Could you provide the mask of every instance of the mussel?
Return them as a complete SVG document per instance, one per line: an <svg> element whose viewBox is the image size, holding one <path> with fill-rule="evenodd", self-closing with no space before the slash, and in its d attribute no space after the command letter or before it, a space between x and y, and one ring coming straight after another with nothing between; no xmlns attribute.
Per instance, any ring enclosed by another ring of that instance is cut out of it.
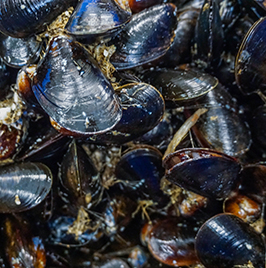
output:
<svg viewBox="0 0 266 268"><path fill-rule="evenodd" d="M29 221L27 218L16 216L16 217L9 215L4 221L3 231L4 229L3 235L5 238L3 245L7 258L10 267L18 267L16 268L29 267L44 268L46 265L46 254L43 239L32 231L34 223Z"/></svg>
<svg viewBox="0 0 266 268"><path fill-rule="evenodd" d="M77 6L74 12L71 16L66 26L67 32L75 37L82 42L91 42L95 38L101 36L101 41L104 35L104 38L109 37L120 31L126 24L130 20L131 16L131 12L129 7L123 6L118 1L112 0L109 1L105 0L99 0L95 1L89 0L82 0Z"/></svg>
<svg viewBox="0 0 266 268"><path fill-rule="evenodd" d="M153 61L166 53L172 43L174 36L174 32L177 22L176 14L175 10L176 8L174 4L170 4L168 3L154 6L146 9L134 15L128 24L123 29L117 37L111 43L116 46L116 52L112 55L110 60L117 70L129 69Z"/></svg>
<svg viewBox="0 0 266 268"><path fill-rule="evenodd" d="M98 203L101 196L102 190L98 173L92 161L81 147L73 139L69 146L68 150L64 156L59 169L59 177L61 184L68 196L69 206L73 206L77 210L80 206L84 206L85 208L89 208Z"/></svg>
<svg viewBox="0 0 266 268"><path fill-rule="evenodd" d="M265 94L265 58L266 54L265 43L265 38L264 30L266 22L266 18L262 18L254 23L245 36L240 47L236 58L235 69L235 76L237 84L243 93L248 94L260 91Z"/></svg>
<svg viewBox="0 0 266 268"><path fill-rule="evenodd" d="M148 228L148 231L146 235L146 240L148 248L154 258L165 264L170 266L177 267L195 265L199 263L198 257L196 256L194 248L195 238L197 228L196 224L191 222L182 220L178 218L173 218L169 217L164 219L155 220L154 224Z"/></svg>
<svg viewBox="0 0 266 268"><path fill-rule="evenodd" d="M220 15L218 1L214 0L206 0L203 4L198 18L195 30L195 42L194 46L195 50L194 57L200 67L201 66L208 68L212 68L216 67L220 64L221 60L220 56L222 52L223 48L224 30L223 32L222 21Z"/></svg>
<svg viewBox="0 0 266 268"><path fill-rule="evenodd" d="M41 106L54 121L74 134L80 135L100 133L109 130L115 126L122 116L122 112L118 98L115 94L112 85L102 72L97 63L83 46L77 42L73 41L69 36L63 35L58 35L51 40L47 49L47 53L41 62L39 63L33 79L32 89Z"/></svg>
<svg viewBox="0 0 266 268"><path fill-rule="evenodd" d="M64 5L60 0L34 0L30 1L24 0L2 0L0 7L0 31L9 36L20 38L28 37L46 29L47 25L51 23L56 17L72 5L74 4L74 0L68 0L64 1Z"/></svg>
<svg viewBox="0 0 266 268"><path fill-rule="evenodd" d="M123 191L123 192L127 192L129 196L131 196L135 199L144 199L153 200L158 203L158 207L165 205L163 201L167 200L163 193L160 189L160 181L163 176L164 172L162 165L162 155L158 150L151 146L138 146L124 153L120 160L117 164L115 172L117 179L122 182L118 184Z"/></svg>
<svg viewBox="0 0 266 268"><path fill-rule="evenodd" d="M117 94L120 99L122 107L122 116L120 120L111 130L104 133L91 136L88 140L106 144L123 144L127 142L131 141L139 137L155 127L160 121L162 119L165 107L164 99L158 90L154 87L149 84L140 82L136 82L134 83L130 83L117 88L116 91Z"/></svg>
<svg viewBox="0 0 266 268"><path fill-rule="evenodd" d="M38 205L46 197L50 190L52 185L52 174L49 168L45 165L41 163L26 162L24 163L16 164L5 166L0 169L0 182L1 186L0 193L0 213L13 213L22 211L30 209Z"/></svg>
<svg viewBox="0 0 266 268"><path fill-rule="evenodd" d="M39 58L42 48L42 42L38 41L37 40L35 36L34 36L27 38L15 38L1 34L0 37L0 55L4 62L8 65L15 68L20 68L25 65L33 63Z"/></svg>
<svg viewBox="0 0 266 268"><path fill-rule="evenodd" d="M258 234L246 223L236 216L231 214L220 214L213 217L203 224L199 230L196 237L195 248L198 256L200 260L206 268L211 268L215 267L220 268L231 268L243 265L254 265L250 267L265 268L265 245L262 237Z"/></svg>
<svg viewBox="0 0 266 268"><path fill-rule="evenodd" d="M144 76L150 83L161 91L164 98L169 107L175 106L180 106L194 102L198 99L205 95L210 91L216 88L218 84L218 80L215 77L196 69L189 69L185 70L179 69L172 69L167 68L163 69L158 69L145 72Z"/></svg>
<svg viewBox="0 0 266 268"><path fill-rule="evenodd" d="M186 189L204 196L216 199L223 199L227 197L232 189L236 187L236 183L241 167L240 163L234 158L214 150L202 148L186 148L178 150L173 153L166 156L164 160L163 164L166 169L166 178L171 182Z"/></svg>

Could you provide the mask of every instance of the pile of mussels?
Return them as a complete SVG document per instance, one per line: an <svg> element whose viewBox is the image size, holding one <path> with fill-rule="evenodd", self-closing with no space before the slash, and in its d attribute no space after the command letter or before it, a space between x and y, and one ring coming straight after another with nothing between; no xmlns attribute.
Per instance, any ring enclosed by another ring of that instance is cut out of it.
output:
<svg viewBox="0 0 266 268"><path fill-rule="evenodd" d="M0 267L119 268L177 267L210 268L265 268L265 228L266 168L266 34L266 10L263 2L252 0L123 0L1 0L0 7L0 193L0 216L1 230Z"/></svg>

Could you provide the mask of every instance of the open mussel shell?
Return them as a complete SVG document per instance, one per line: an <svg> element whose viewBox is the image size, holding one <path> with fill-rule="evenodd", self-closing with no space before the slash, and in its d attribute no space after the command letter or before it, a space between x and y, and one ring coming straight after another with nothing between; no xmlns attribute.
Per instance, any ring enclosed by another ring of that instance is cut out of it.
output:
<svg viewBox="0 0 266 268"><path fill-rule="evenodd" d="M0 55L4 62L8 65L15 68L20 68L25 65L33 63L39 58L42 48L42 42L38 41L37 40L35 36L34 36L27 38L16 38L4 35L5 34L0 34Z"/></svg>
<svg viewBox="0 0 266 268"><path fill-rule="evenodd" d="M202 148L184 148L176 151L166 156L164 160L163 164L166 169L166 179L175 184L188 190L210 198L218 199L222 199L226 198L235 186L238 175L240 171L241 167L236 159L227 155L214 150Z"/></svg>
<svg viewBox="0 0 266 268"><path fill-rule="evenodd" d="M266 18L262 18L255 23L253 25L245 36L244 40L243 40L237 55L235 65L235 76L237 84L243 93L250 94L259 91L259 90L263 93L265 93L266 87L266 77L265 72L266 68L265 63L266 54L266 50L265 46L266 42L265 28L266 24Z"/></svg>
<svg viewBox="0 0 266 268"><path fill-rule="evenodd" d="M63 5L61 0L33 0L29 1L23 0L2 0L0 7L0 31L6 35L18 38L22 38L34 35L35 34L46 29L47 25L51 23L56 17L66 10L73 4L74 0L65 0Z"/></svg>
<svg viewBox="0 0 266 268"><path fill-rule="evenodd" d="M95 1L89 0L84 0L79 3L74 12L71 16L66 26L67 32L83 42L87 39L89 40L94 37L101 36L109 36L119 30L130 20L131 16L131 12L129 8L122 7L117 1L113 0L108 1L106 0L99 0Z"/></svg>
<svg viewBox="0 0 266 268"><path fill-rule="evenodd" d="M45 56L38 66L33 79L32 89L37 99L42 107L53 120L62 127L78 135L94 134L103 132L109 130L115 126L122 116L122 112L119 101L110 82L101 71L97 63L85 48L77 42L72 40L69 36L64 35L60 35L53 38L50 42Z"/></svg>
<svg viewBox="0 0 266 268"><path fill-rule="evenodd" d="M46 197L50 190L52 185L52 174L49 168L45 165L41 163L37 163L25 162L26 163L14 164L7 166L1 167L0 172L0 213L14 213L30 209L36 206Z"/></svg>
<svg viewBox="0 0 266 268"><path fill-rule="evenodd" d="M118 36L111 43L115 45L116 49L115 53L111 56L110 60L117 70L129 69L153 61L166 53L172 43L177 22L176 12L175 11L176 7L172 4L161 4L146 9L134 15L130 21L122 30Z"/></svg>
<svg viewBox="0 0 266 268"><path fill-rule="evenodd" d="M208 74L195 69L196 70L190 69L184 70L178 69L174 70L168 69L157 69L159 70L147 71L144 75L152 85L156 87L162 94L166 102L172 105L182 105L189 102L194 101L203 96L213 89L218 85L218 81L215 77Z"/></svg>
<svg viewBox="0 0 266 268"><path fill-rule="evenodd" d="M214 268L212 267L221 268L248 267L265 268L265 245L262 236L256 233L253 228L235 215L227 214L218 214L204 223L198 232L196 238L195 248L198 256L203 265L207 268Z"/></svg>

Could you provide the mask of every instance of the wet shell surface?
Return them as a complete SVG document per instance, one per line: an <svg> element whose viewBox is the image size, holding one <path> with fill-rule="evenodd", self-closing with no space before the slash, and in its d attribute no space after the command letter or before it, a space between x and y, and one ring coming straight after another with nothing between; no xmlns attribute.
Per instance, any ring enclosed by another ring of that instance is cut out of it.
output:
<svg viewBox="0 0 266 268"><path fill-rule="evenodd" d="M38 66L34 76L32 88L35 95L42 107L53 120L62 127L72 132L79 134L94 134L109 130L121 119L122 112L118 98L115 94L112 86L100 69L98 65L85 48L67 36L60 35L53 38L51 41L46 54L43 60Z"/></svg>
<svg viewBox="0 0 266 268"><path fill-rule="evenodd" d="M118 2L114 0L109 1L105 0L84 0L79 3L67 24L66 29L69 34L73 35L77 38L86 38L103 35L108 35L117 31L122 27L130 20L131 16L131 12L129 8L127 9L118 4Z"/></svg>
<svg viewBox="0 0 266 268"><path fill-rule="evenodd" d="M36 206L46 197L49 192L52 185L52 174L49 168L45 165L41 163L36 163L27 162L23 163L7 166L0 168L0 213L13 213L22 211L30 209Z"/></svg>
<svg viewBox="0 0 266 268"><path fill-rule="evenodd" d="M246 94L250 94L258 91L259 90L265 93L266 88L265 87L265 74L266 66L265 68L266 49L265 44L266 40L265 29L266 22L266 18L262 18L254 23L244 38L241 45L236 58L235 67L235 75L236 81L238 85L242 92Z"/></svg>
<svg viewBox="0 0 266 268"><path fill-rule="evenodd" d="M234 187L241 168L240 164L238 163L236 159L220 152L213 150L202 148L186 148L178 150L173 153L166 156L163 164L166 169L166 178L171 182L185 189L210 198L219 199L226 198Z"/></svg>
<svg viewBox="0 0 266 268"><path fill-rule="evenodd" d="M129 69L153 61L166 53L170 46L174 38L174 31L176 27L177 21L175 10L175 6L172 4L164 4L158 5L146 9L134 15L130 21L112 43L117 47L116 51L112 56L110 60L117 70Z"/></svg>
<svg viewBox="0 0 266 268"><path fill-rule="evenodd" d="M265 246L262 237L255 232L253 228L236 216L231 214L218 214L207 221L202 226L198 232L196 238L195 246L198 257L206 268L211 268L215 267L220 268L247 267L265 268ZM245 266L249 264L253 266Z"/></svg>
<svg viewBox="0 0 266 268"><path fill-rule="evenodd" d="M9 36L20 38L22 38L30 36L46 29L47 24L50 24L55 18L69 7L75 1L71 0L65 0L63 5L61 0L2 0L0 7L0 31Z"/></svg>

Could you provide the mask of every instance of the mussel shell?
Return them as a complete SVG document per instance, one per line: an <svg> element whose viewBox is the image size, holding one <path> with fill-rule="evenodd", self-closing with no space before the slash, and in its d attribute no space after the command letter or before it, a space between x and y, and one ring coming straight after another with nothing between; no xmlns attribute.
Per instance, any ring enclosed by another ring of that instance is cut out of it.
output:
<svg viewBox="0 0 266 268"><path fill-rule="evenodd" d="M117 70L129 69L153 61L166 53L172 43L174 36L174 31L176 27L177 21L175 10L176 7L172 4L161 4L146 9L134 15L128 24L123 29L112 43L116 46L116 52L111 56L110 60Z"/></svg>
<svg viewBox="0 0 266 268"><path fill-rule="evenodd" d="M265 73L266 67L265 65L266 49L265 45L266 41L265 28L266 22L266 18L262 18L254 23L245 36L240 47L236 58L235 67L235 76L237 84L243 93L250 94L258 91L259 90L265 93L266 76Z"/></svg>
<svg viewBox="0 0 266 268"><path fill-rule="evenodd" d="M165 157L163 164L166 169L166 178L171 182L190 191L200 194L200 195L216 199L223 199L227 197L232 189L235 187L236 181L241 168L240 164L238 163L236 159L220 152L213 150L202 148L185 148L168 155Z"/></svg>
<svg viewBox="0 0 266 268"><path fill-rule="evenodd" d="M231 268L243 265L247 265L250 261L253 266L251 267L261 268L265 268L265 247L263 239L260 235L255 232L253 228L235 215L227 214L219 214L206 221L197 233L195 247L197 254L203 265L207 268Z"/></svg>
<svg viewBox="0 0 266 268"><path fill-rule="evenodd" d="M195 133L202 147L209 147L216 150L227 154L228 155L235 157L241 156L249 150L251 143L251 136L249 128L247 124L238 114L230 112L230 110L223 108L219 108L215 109L210 109L201 117L197 123L193 128L193 133Z"/></svg>
<svg viewBox="0 0 266 268"><path fill-rule="evenodd" d="M165 105L163 97L157 89L150 85L145 83L131 83L120 87L115 90L120 99L122 106L122 118L113 129L102 134L98 135L98 134L91 137L88 139L100 143L108 143L123 144L139 137L145 133L152 129L159 123L163 116L165 108Z"/></svg>
<svg viewBox="0 0 266 268"><path fill-rule="evenodd" d="M101 193L102 188L100 183L100 179L97 175L98 173L92 161L81 147L73 140L70 144L68 150L64 156L59 169L59 178L63 187L64 187L68 194L68 198L70 203L78 208L81 206L87 207L88 208L99 201L98 199Z"/></svg>
<svg viewBox="0 0 266 268"><path fill-rule="evenodd" d="M125 153L117 164L116 167L115 172L117 179L122 182L120 186L123 190L123 192L128 192L129 196L133 195L133 198L153 200L161 205L164 195L160 188L160 181L164 174L164 170L162 166L162 154L156 149L150 146L145 146L134 148Z"/></svg>
<svg viewBox="0 0 266 268"><path fill-rule="evenodd" d="M37 40L35 36L27 38L15 38L1 34L0 37L0 55L4 62L9 66L16 68L20 68L25 65L34 63L39 57L42 49L42 42L38 41Z"/></svg>
<svg viewBox="0 0 266 268"><path fill-rule="evenodd" d="M255 201L248 197L248 196L237 193L236 195L230 196L224 200L223 206L223 210L225 213L229 213L233 214L237 216L246 222L249 223L255 222L257 220L261 217L262 209L262 203L258 202Z"/></svg>
<svg viewBox="0 0 266 268"><path fill-rule="evenodd" d="M59 15L69 7L73 4L74 0L65 0L63 5L61 0L30 0L32 1L24 0L2 0L0 7L0 31L6 35L18 38L22 38L34 35L35 34L46 29L47 24L49 24Z"/></svg>
<svg viewBox="0 0 266 268"><path fill-rule="evenodd" d="M232 101L233 97L219 84L215 89L207 93L204 98L198 101L199 105L207 106L208 111L202 115L192 129L199 143L203 147L208 147L234 157L241 156L249 150L252 140L249 125L245 121L243 115L240 114L238 105ZM188 109L187 117L191 115Z"/></svg>
<svg viewBox="0 0 266 268"><path fill-rule="evenodd" d="M76 235L72 233L69 232L69 228L73 225L75 220L77 220L73 217L63 216L56 216L51 219L48 223L49 233L48 238L47 240L49 244L58 245L68 247L75 247L85 245L91 242L96 242L97 240L97 235L99 239L99 227L95 230L91 230L89 229Z"/></svg>
<svg viewBox="0 0 266 268"><path fill-rule="evenodd" d="M261 148L265 150L266 146L265 131L266 131L265 127L266 123L266 105L261 105L254 110L253 113L252 119L250 123L251 125L251 130L253 139L253 143L259 146L259 148Z"/></svg>
<svg viewBox="0 0 266 268"><path fill-rule="evenodd" d="M30 209L36 206L46 197L50 190L52 185L52 174L49 168L45 165L41 163L37 163L25 162L26 163L14 164L9 166L1 167L0 172L0 213L13 213L22 211Z"/></svg>
<svg viewBox="0 0 266 268"><path fill-rule="evenodd" d="M161 0L140 0L142 1L136 0L129 0L128 3L133 13L137 13L141 11L146 8L159 4L163 3L163 1Z"/></svg>
<svg viewBox="0 0 266 268"><path fill-rule="evenodd" d="M83 135L100 133L109 130L114 127L120 119L122 115L119 101L112 86L100 69L97 63L83 46L77 42L73 41L69 36L64 35L60 35L53 38L50 42L45 56L38 66L33 79L32 89L37 99L48 115L62 127L77 134Z"/></svg>
<svg viewBox="0 0 266 268"><path fill-rule="evenodd" d="M33 222L30 223L27 218L16 218L10 215L4 220L4 235L5 239L3 248L5 249L6 255L10 265L10 267L15 267L19 268L26 267L33 267L44 268L46 265L46 254L43 241L40 236L34 236L33 229Z"/></svg>
<svg viewBox="0 0 266 268"><path fill-rule="evenodd" d="M220 56L223 50L223 46L224 34L219 10L219 6L218 1L214 0L205 0L202 6L200 14L199 14L195 30L195 46L194 44L195 49L194 58L199 61L199 65L203 64L210 68L215 67L219 65L221 61Z"/></svg>
<svg viewBox="0 0 266 268"><path fill-rule="evenodd" d="M90 39L91 38L99 36L108 36L119 30L130 20L131 16L131 12L129 8L123 8L117 1L113 0L108 1L106 0L99 0L95 1L89 0L82 0L78 5L71 16L66 26L66 29L68 33L74 36L78 39L84 40L86 38Z"/></svg>
<svg viewBox="0 0 266 268"><path fill-rule="evenodd" d="M170 67L175 67L183 63L191 62L191 49L194 32L197 19L199 13L199 9L191 8L180 12L178 16L178 21L177 26L175 30L175 36L173 41L169 49L166 53L160 60L160 65Z"/></svg>
<svg viewBox="0 0 266 268"><path fill-rule="evenodd" d="M241 193L246 195L256 201L260 203L264 203L265 202L266 194L266 167L265 163L257 163L255 164L249 164L243 167L240 174L241 182L239 189Z"/></svg>
<svg viewBox="0 0 266 268"><path fill-rule="evenodd" d="M213 89L218 85L218 79L206 73L196 70L190 69L184 70L176 69L178 70L164 69L159 70L149 71L144 75L152 85L162 92L162 94L166 102L176 106L181 105L194 101L203 96Z"/></svg>
<svg viewBox="0 0 266 268"><path fill-rule="evenodd" d="M147 239L148 248L153 257L165 264L175 267L194 265L200 262L199 261L194 250L195 237L197 228L195 221L194 223L185 221L178 218L172 218L171 217L161 220L159 220L153 225L149 231Z"/></svg>
<svg viewBox="0 0 266 268"><path fill-rule="evenodd" d="M20 152L18 154L15 159L17 161L39 161L43 163L51 162L52 158L56 160L54 161L58 161L58 157L61 157L62 153L66 148L70 141L68 137L64 136L60 133L57 132L54 128L44 123L47 123L43 120L39 120L42 122L35 122L34 124L30 124L28 136L27 137ZM42 130L39 129L42 128ZM35 131L38 130L38 132Z"/></svg>

